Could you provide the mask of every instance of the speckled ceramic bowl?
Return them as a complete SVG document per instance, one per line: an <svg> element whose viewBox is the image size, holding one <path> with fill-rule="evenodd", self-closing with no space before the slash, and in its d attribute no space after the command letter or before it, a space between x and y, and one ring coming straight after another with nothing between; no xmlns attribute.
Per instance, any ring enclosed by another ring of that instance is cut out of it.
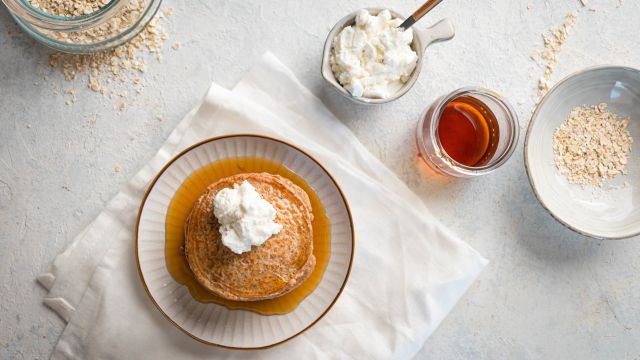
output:
<svg viewBox="0 0 640 360"><path fill-rule="evenodd" d="M542 100L535 111L530 122L525 142L525 163L532 189L540 202L557 220L571 229L587 236L604 239L619 239L640 235L640 151L637 144L640 139L640 70L618 66L603 66L591 68L572 74L555 85ZM553 142L553 134L573 108L584 105L595 105L603 102L608 104L608 109L621 117L630 115L631 119L628 129L636 142L632 147L627 166L628 174L608 180L602 188L581 186L569 183L558 171L554 163Z"/></svg>
<svg viewBox="0 0 640 360"><path fill-rule="evenodd" d="M423 29L416 25L410 28L414 31L414 39L412 45L413 50L417 53L418 57L416 66L409 80L392 97L383 99L377 99L352 96L337 80L331 69L330 56L334 38L346 27L354 24L358 10L349 14L340 20L332 29L328 35L325 42L321 69L321 73L326 82L334 88L342 95L352 100L357 103L366 104L381 104L390 102L399 98L408 92L417 80L421 70L424 54L428 46L434 43L450 40L454 37L455 32L452 24L449 19L444 19L429 28ZM385 8L366 8L371 14L376 15ZM406 18L403 15L390 9L391 14L395 18Z"/></svg>

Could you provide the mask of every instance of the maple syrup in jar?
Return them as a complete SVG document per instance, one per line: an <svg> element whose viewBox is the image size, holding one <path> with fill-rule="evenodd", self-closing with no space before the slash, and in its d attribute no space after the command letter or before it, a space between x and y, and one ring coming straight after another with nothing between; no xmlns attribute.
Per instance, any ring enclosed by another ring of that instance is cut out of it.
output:
<svg viewBox="0 0 640 360"><path fill-rule="evenodd" d="M498 145L499 139L499 127L492 111L475 98L464 96L453 100L446 105L440 117L437 129L438 138L445 152L457 162L470 167L483 165L493 156Z"/></svg>
<svg viewBox="0 0 640 360"><path fill-rule="evenodd" d="M496 93L482 88L463 88L440 98L427 109L417 125L417 143L420 155L436 172L458 177L471 177L489 173L505 163L514 151L519 135L519 127L516 113L505 99Z"/></svg>

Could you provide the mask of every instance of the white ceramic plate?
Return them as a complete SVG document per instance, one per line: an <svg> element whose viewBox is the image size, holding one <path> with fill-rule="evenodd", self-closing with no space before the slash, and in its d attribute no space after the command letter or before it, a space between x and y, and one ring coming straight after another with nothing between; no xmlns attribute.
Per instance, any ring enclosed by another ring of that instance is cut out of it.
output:
<svg viewBox="0 0 640 360"><path fill-rule="evenodd" d="M141 278L148 294L155 305L173 324L195 339L208 344L231 348L252 349L269 347L285 342L308 329L327 313L338 297L346 283L351 266L354 243L352 222L348 206L341 191L335 181L320 164L299 149L278 140L254 135L234 135L207 140L195 145L181 153L168 163L151 184L142 203L139 215L136 240L136 257ZM230 310L223 306L210 303L201 303L193 299L186 287L176 282L167 270L165 255L165 221L168 207L175 192L189 175L206 165L219 160L233 157L260 157L284 165L306 181L314 190L322 202L331 225L331 248L329 260L322 279L317 288L292 311L283 315L263 315L243 310Z"/></svg>
<svg viewBox="0 0 640 360"><path fill-rule="evenodd" d="M632 68L613 66L604 66L584 70L567 77L551 89L538 106L529 125L525 143L525 165L534 192L541 203L557 220L576 231L592 237L608 239L626 238L640 234L640 148L640 71ZM557 170L554 164L552 143L554 131L563 123L565 117L577 106L598 104L607 102L609 110L621 117L630 115L631 119L628 129L635 141L627 165L628 175L620 176L605 183L604 188L584 187L569 183ZM625 181L630 185L623 187Z"/></svg>

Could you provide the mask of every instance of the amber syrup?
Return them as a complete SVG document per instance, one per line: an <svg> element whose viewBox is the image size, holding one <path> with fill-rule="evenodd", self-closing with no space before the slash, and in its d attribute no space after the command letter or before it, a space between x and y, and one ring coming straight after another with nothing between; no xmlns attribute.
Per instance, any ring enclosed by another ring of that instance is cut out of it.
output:
<svg viewBox="0 0 640 360"><path fill-rule="evenodd" d="M459 163L471 167L478 167L487 163L494 155L498 146L499 134L499 127L494 114L484 103L472 97L464 96L455 99L448 103L442 112L439 120L437 132L439 140L447 155Z"/></svg>
<svg viewBox="0 0 640 360"><path fill-rule="evenodd" d="M294 310L302 300L314 290L320 282L328 262L330 253L330 223L322 203L319 198L309 185L300 177L284 166L261 158L249 157L245 158L232 158L221 160L206 166L189 176L180 187L174 196L169 206L166 221L166 241L165 254L168 271L177 282L187 286L193 298L202 303L214 303L222 305L230 309L239 309L251 311L265 315L284 314ZM243 173L258 173L265 172L282 176L290 180L303 189L309 196L314 217L312 225L313 229L313 252L316 259L316 265L310 277L301 285L285 295L273 299L251 302L232 301L221 298L209 292L197 282L187 263L184 253L184 226L187 218L195 202L206 188L212 183L222 178Z"/></svg>

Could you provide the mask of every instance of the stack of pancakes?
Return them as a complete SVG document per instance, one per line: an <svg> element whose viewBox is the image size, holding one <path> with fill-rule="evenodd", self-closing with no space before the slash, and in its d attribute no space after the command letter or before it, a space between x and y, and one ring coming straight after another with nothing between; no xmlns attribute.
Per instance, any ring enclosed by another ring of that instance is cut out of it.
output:
<svg viewBox="0 0 640 360"><path fill-rule="evenodd" d="M313 252L312 207L307 193L289 180L277 175L265 173L248 173L236 175L219 180L208 187L196 202L186 223L185 254L189 265L199 283L212 293L226 299L241 301L254 301L274 298L287 293L303 283L314 269L316 262ZM231 188L236 184L241 184L244 180L248 181L256 190L264 200L268 201L276 210L276 223L282 225L283 229L260 246L254 246L251 251L241 254L236 254L223 245L219 230L220 226L213 212L214 199L217 192L225 188Z"/></svg>

